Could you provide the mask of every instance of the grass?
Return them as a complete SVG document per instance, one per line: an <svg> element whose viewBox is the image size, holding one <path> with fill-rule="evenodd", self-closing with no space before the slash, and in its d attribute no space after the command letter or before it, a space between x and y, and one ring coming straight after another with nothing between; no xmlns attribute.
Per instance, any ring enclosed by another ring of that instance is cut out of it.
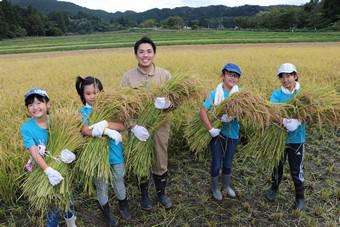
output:
<svg viewBox="0 0 340 227"><path fill-rule="evenodd" d="M216 202L211 199L209 191L210 154L206 151L199 160L190 152L183 136L183 123L188 115L197 113L197 106L187 105L174 115L169 154L169 167L170 181L167 189L175 205L173 209L165 210L157 205L153 212L147 213L139 209L139 193L135 177L127 174L127 190L134 218L129 222L120 221L122 225L131 226L153 225L190 226L206 225L263 226L269 225L288 226L336 226L338 222L340 193L339 189L339 130L320 134L318 130L312 131L307 140L305 162L306 196L307 210L299 213L291 209L294 198L293 185L288 170L288 162L285 166L285 172L278 199L275 203L268 203L263 196L270 183L270 173L262 170L250 159L242 159L238 153L235 158L232 184L236 190L238 197L234 199L227 198L220 202ZM53 109L64 107L80 109L82 105L74 88L74 82L77 75L94 75L103 81L105 93L117 89L123 72L136 65L132 48L104 51L62 52L56 54L47 53L20 55L0 55L0 87L1 91L0 118L0 172L14 185L8 188L6 181L0 178L0 226L38 226L37 214L30 210L27 200L18 198L22 192L11 190L19 185L17 179L23 172L23 167L29 157L23 148L18 127L28 118L26 109L23 103L23 94L33 87L44 87L50 95ZM203 46L159 47L155 64L174 72L180 71L200 79L204 85L202 92L206 94L219 83L219 74L222 66L227 62L234 62L241 66L243 73L240 82L240 88L251 88L255 92L267 97L280 85L275 75L280 64L284 62L293 62L299 69L299 80L303 88L309 84L317 85L321 87L338 86L339 80L340 44L313 43L309 44L224 45ZM102 215L97 207L95 198L82 193L78 185L75 195L78 226L105 226ZM110 201L114 208L114 214L118 216L116 199L111 189ZM149 191L155 203L155 190L152 184Z"/></svg>
<svg viewBox="0 0 340 227"><path fill-rule="evenodd" d="M131 47L137 39L144 35L148 35L156 41L158 45L162 45L166 46L173 45L193 45L250 43L280 43L303 42L340 42L340 32L334 32L261 32L239 31L219 31L203 30L201 31L152 31L130 32L126 31L120 32L97 33L88 35L74 35L58 37L36 37L22 38L0 41L0 54L28 53L37 52L62 51L71 50L97 49L125 47Z"/></svg>

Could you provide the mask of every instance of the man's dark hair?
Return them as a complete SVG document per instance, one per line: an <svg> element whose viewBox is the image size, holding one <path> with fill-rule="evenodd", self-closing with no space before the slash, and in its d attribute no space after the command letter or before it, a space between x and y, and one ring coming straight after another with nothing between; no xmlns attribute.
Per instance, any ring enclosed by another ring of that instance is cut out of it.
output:
<svg viewBox="0 0 340 227"><path fill-rule="evenodd" d="M156 46L154 42L148 37L145 36L143 37L135 43L134 48L134 53L137 54L137 51L140 45L146 43L151 45L153 49L154 53L156 53Z"/></svg>

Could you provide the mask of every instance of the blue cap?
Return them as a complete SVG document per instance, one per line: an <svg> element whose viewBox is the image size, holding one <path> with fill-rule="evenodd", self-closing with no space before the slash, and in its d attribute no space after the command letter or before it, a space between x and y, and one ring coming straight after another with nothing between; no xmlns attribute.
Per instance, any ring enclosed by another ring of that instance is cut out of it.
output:
<svg viewBox="0 0 340 227"><path fill-rule="evenodd" d="M46 91L42 89L38 88L34 88L32 89L28 92L26 93L24 97L25 101L26 101L27 98L32 95L39 95L48 99L49 99L49 97Z"/></svg>
<svg viewBox="0 0 340 227"><path fill-rule="evenodd" d="M239 66L235 64L229 63L225 65L224 66L222 70L223 71L228 71L236 73L241 76L241 70Z"/></svg>

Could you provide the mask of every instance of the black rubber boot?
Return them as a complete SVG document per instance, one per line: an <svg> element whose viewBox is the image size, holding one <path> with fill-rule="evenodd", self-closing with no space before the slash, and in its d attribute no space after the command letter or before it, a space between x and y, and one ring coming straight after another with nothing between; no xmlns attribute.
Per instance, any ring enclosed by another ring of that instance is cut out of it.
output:
<svg viewBox="0 0 340 227"><path fill-rule="evenodd" d="M277 192L278 190L272 187L271 187L269 191L267 192L265 196L270 202L274 202L275 201L277 196Z"/></svg>
<svg viewBox="0 0 340 227"><path fill-rule="evenodd" d="M160 204L166 208L168 208L172 207L172 203L169 197L165 195L165 190L167 182L167 173L166 173L161 176L160 176L153 174L153 176L155 184L157 194Z"/></svg>
<svg viewBox="0 0 340 227"><path fill-rule="evenodd" d="M118 226L118 221L114 218L112 213L111 210L109 203L107 202L104 206L100 206L99 204L99 207L103 213L106 221L107 223L110 227L114 227Z"/></svg>
<svg viewBox="0 0 340 227"><path fill-rule="evenodd" d="M123 219L128 220L132 219L131 218L131 214L129 209L128 202L127 198L123 199L125 200L118 200L119 210L121 215Z"/></svg>
<svg viewBox="0 0 340 227"><path fill-rule="evenodd" d="M303 184L301 185L295 185L295 189L296 195L295 201L294 208L298 210L303 210L305 208L304 193L304 186Z"/></svg>
<svg viewBox="0 0 340 227"><path fill-rule="evenodd" d="M152 204L148 194L148 189L149 181L150 180L146 179L141 183L139 184L141 192L141 202L140 200L141 207L143 210L147 210L148 211L152 209Z"/></svg>

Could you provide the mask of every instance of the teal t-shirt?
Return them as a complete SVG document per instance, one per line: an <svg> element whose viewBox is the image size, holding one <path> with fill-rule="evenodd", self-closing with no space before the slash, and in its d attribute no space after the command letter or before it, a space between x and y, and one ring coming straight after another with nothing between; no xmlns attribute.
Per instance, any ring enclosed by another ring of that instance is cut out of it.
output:
<svg viewBox="0 0 340 227"><path fill-rule="evenodd" d="M306 128L305 123L302 123L296 130L292 132L288 132L288 137L287 144L293 143L305 143L306 131L305 126ZM283 92L281 88L279 88L273 92L271 97L270 100L273 103L285 103L291 100L298 92L295 92L291 94L287 94Z"/></svg>
<svg viewBox="0 0 340 227"><path fill-rule="evenodd" d="M235 139L239 139L239 135L240 125L238 121L237 120L233 120L232 122L226 123L223 122L222 125L221 134L226 137L228 138ZM203 105L203 107L209 110L211 109L214 103L214 99L216 91L214 90L212 90L207 98L204 102ZM230 92L225 90L224 91L224 98L227 99L229 95Z"/></svg>
<svg viewBox="0 0 340 227"><path fill-rule="evenodd" d="M20 128L21 135L23 140L24 148L29 149L34 146L43 145L47 146L48 138L48 129L42 128L38 125L34 119L35 118L30 118L32 119L27 120Z"/></svg>
<svg viewBox="0 0 340 227"><path fill-rule="evenodd" d="M121 142L117 145L116 146L115 141L110 138L109 141L109 163L112 164L120 164L124 163L123 150L123 146ZM85 125L90 125L89 118L92 111L92 107L88 106L84 106L84 107L80 109L80 113L82 116L82 123Z"/></svg>

